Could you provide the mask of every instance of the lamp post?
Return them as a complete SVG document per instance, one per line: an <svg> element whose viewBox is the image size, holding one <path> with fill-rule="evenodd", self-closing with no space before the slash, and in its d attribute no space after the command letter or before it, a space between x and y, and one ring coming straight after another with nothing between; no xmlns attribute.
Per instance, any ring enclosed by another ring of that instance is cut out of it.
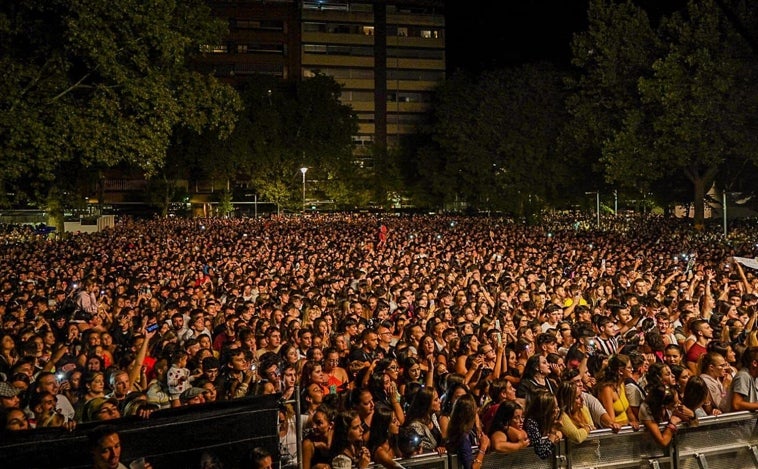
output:
<svg viewBox="0 0 758 469"><path fill-rule="evenodd" d="M306 173L308 169L307 167L301 167L300 170L302 174L302 195L303 213L305 213L306 207Z"/></svg>

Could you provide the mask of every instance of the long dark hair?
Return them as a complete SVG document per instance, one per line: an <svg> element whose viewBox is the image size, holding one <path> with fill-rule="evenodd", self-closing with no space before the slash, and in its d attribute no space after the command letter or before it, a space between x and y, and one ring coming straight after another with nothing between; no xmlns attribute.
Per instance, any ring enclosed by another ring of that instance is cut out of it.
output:
<svg viewBox="0 0 758 469"><path fill-rule="evenodd" d="M389 435L389 429L394 417L394 410L383 404L379 404L375 407L372 419L368 443L367 446L372 457L377 449L382 445L389 440L394 451L396 448L397 439ZM399 451L395 451L395 454L399 454Z"/></svg>
<svg viewBox="0 0 758 469"><path fill-rule="evenodd" d="M330 451L330 457L333 458L338 455L343 453L345 449L352 446L353 442L349 441L348 436L352 422L358 417L358 413L352 410L340 412L335 420L331 446Z"/></svg>
<svg viewBox="0 0 758 469"><path fill-rule="evenodd" d="M541 436L546 436L553 428L556 418L555 411L557 407L554 396L545 390L540 390L530 399L525 413L525 418L533 420L538 426Z"/></svg>
<svg viewBox="0 0 758 469"><path fill-rule="evenodd" d="M708 395L708 389L703 379L699 376L692 376L688 380L683 393L682 400L682 404L693 411L701 406L706 402Z"/></svg>
<svg viewBox="0 0 758 469"><path fill-rule="evenodd" d="M415 420L418 420L424 422L428 422L431 416L431 412L432 404L436 390L430 387L424 387L417 392L406 414L406 422L410 423Z"/></svg>
<svg viewBox="0 0 758 469"><path fill-rule="evenodd" d="M459 447L464 439L471 430L475 422L477 407L474 397L469 392L466 395L462 396L454 403L449 424L448 425L446 446L449 452L456 451Z"/></svg>
<svg viewBox="0 0 758 469"><path fill-rule="evenodd" d="M649 387L646 394L645 402L649 407L655 422L660 424L663 419L663 411L666 406L669 405L675 401L675 390L667 386L657 386L653 387Z"/></svg>
<svg viewBox="0 0 758 469"><path fill-rule="evenodd" d="M489 436L491 437L494 432L501 431L505 433L513 418L516 410L522 409L521 405L513 401L503 401L499 405L491 423Z"/></svg>
<svg viewBox="0 0 758 469"><path fill-rule="evenodd" d="M598 378L596 387L598 391L605 386L611 385L615 385L621 381L619 374L619 371L623 370L630 362L629 357L623 354L614 354L609 357L608 363Z"/></svg>

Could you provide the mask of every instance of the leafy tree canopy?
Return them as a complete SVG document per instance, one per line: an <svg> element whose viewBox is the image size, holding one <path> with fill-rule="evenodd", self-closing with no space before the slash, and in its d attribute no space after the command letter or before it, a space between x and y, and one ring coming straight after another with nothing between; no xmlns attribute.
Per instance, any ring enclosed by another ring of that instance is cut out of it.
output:
<svg viewBox="0 0 758 469"><path fill-rule="evenodd" d="M5 2L0 7L0 181L8 187L24 179L43 183L52 181L61 167L70 164L110 166L125 162L150 174L162 165L174 130L183 127L199 132L213 128L222 135L232 131L239 106L238 95L234 90L210 77L191 71L189 61L204 45L217 43L224 31L224 23L212 19L206 3L201 0L157 0L149 2L133 0L25 0Z"/></svg>

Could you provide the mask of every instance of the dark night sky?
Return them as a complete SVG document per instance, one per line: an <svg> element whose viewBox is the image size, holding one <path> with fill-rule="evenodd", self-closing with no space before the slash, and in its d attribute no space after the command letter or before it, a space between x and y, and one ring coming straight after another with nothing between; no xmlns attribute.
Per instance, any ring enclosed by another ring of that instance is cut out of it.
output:
<svg viewBox="0 0 758 469"><path fill-rule="evenodd" d="M586 13L589 0L446 0L446 36L448 71L452 72L459 68L476 72L488 69L501 68L541 60L550 61L562 66L568 66L570 61L570 41L575 32L586 30L587 24ZM682 8L687 0L634 0L637 4L646 10L654 23L663 14Z"/></svg>
<svg viewBox="0 0 758 469"><path fill-rule="evenodd" d="M485 69L500 68L538 60L546 60L568 66L570 55L570 41L573 33L586 28L586 16L587 0L446 0L446 29L448 70L453 71L459 68L476 72Z"/></svg>

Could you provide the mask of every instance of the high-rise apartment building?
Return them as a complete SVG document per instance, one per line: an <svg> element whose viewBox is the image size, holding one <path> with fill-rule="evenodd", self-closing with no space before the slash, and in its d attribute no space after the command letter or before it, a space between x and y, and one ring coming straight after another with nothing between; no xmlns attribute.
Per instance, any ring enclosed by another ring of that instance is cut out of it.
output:
<svg viewBox="0 0 758 469"><path fill-rule="evenodd" d="M344 86L342 100L353 108L359 118L360 132L354 137L358 155L373 144L383 147L396 145L402 136L413 133L427 117L433 88L445 78L445 24L442 0L262 0L234 1L212 0L211 4L217 16L228 20L230 32L224 44L208 45L203 63L222 79L239 82L252 73L267 73L289 80L306 78L318 72L332 76Z"/></svg>

